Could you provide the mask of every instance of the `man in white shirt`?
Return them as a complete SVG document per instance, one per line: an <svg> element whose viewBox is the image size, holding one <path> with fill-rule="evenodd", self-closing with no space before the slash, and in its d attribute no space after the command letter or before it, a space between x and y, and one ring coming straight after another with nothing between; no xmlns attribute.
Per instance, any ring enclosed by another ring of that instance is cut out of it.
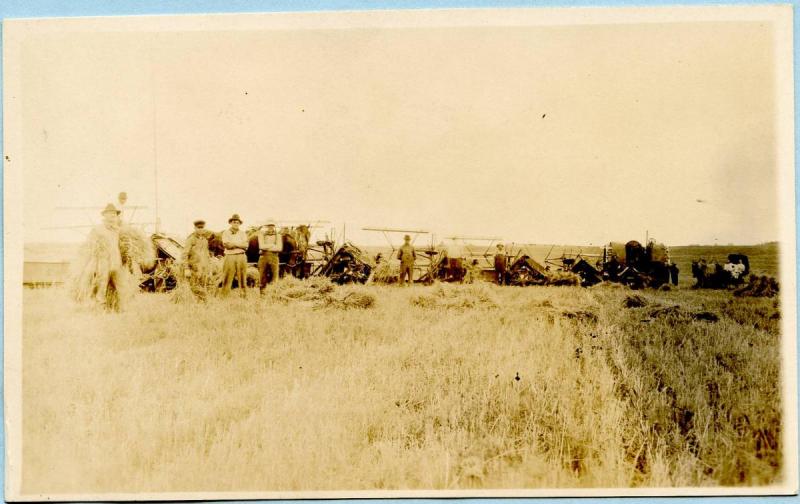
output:
<svg viewBox="0 0 800 504"><path fill-rule="evenodd" d="M282 236L276 232L274 221L270 220L267 224L258 231L258 242L260 254L258 262L258 267L260 279L260 290L262 294L267 284L272 283L277 281L279 273L279 254L282 250L283 246ZM267 282L267 268L269 268L271 275Z"/></svg>
<svg viewBox="0 0 800 504"><path fill-rule="evenodd" d="M246 297L246 270L247 266L246 251L248 247L248 239L246 233L240 229L242 221L238 214L234 214L228 221L230 228L223 231L221 236L224 249L223 278L222 297L227 297L230 293L234 278L237 280L238 285L242 297Z"/></svg>

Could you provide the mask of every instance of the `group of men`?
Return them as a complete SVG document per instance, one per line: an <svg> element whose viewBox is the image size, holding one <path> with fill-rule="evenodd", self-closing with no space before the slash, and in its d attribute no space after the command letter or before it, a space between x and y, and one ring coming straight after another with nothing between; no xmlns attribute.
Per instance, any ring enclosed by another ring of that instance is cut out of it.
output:
<svg viewBox="0 0 800 504"><path fill-rule="evenodd" d="M229 228L221 232L221 241L224 252L222 271L222 285L221 296L226 297L230 294L234 281L238 283L240 296L246 297L247 267L247 251L251 241L241 226L243 222L239 214L233 214L228 220ZM209 241L213 233L205 229L205 220L198 220L194 223L194 231L186 240L181 262L185 265L184 274L188 280L192 291L198 299L206 300L206 287L208 283L210 258ZM279 255L283 249L283 237L276 230L276 223L271 220L257 230L257 238L259 253L258 265L260 290L262 294L267 284L276 281L279 275Z"/></svg>
<svg viewBox="0 0 800 504"><path fill-rule="evenodd" d="M103 223L92 230L93 238L107 244L108 253L106 275L98 280L96 292L98 299L108 307L118 309L119 301L117 293L122 265L119 244L120 211L112 204L108 204L102 212ZM250 239L242 227L243 222L239 214L233 214L228 220L229 228L223 231L220 236L223 253L221 296L227 297L233 288L234 280L238 284L240 296L246 297L247 267L247 255ZM205 228L206 221L199 219L193 222L194 230L186 239L180 263L184 268L183 273L194 295L201 300L205 300L211 271L211 255L210 243L214 234ZM275 222L271 220L257 230L259 287L262 294L268 283L277 281L280 271L280 254L284 247L283 237L277 231ZM401 286L413 284L414 265L417 257L410 235L405 235L403 245L398 249L397 258L400 262L399 282ZM506 257L500 244L495 259L498 283L503 283L506 267Z"/></svg>

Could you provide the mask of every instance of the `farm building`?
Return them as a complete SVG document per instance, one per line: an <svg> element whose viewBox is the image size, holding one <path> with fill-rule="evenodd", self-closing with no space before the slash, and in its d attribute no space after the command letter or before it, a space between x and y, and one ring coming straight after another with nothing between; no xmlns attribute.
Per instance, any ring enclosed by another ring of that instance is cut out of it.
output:
<svg viewBox="0 0 800 504"><path fill-rule="evenodd" d="M23 285L28 286L37 286L56 285L63 284L67 279L69 267L69 262L63 261L25 261L23 267Z"/></svg>
<svg viewBox="0 0 800 504"><path fill-rule="evenodd" d="M23 286L38 286L59 285L64 283L68 277L70 262L77 252L79 244L71 243L26 243L24 247L23 278Z"/></svg>

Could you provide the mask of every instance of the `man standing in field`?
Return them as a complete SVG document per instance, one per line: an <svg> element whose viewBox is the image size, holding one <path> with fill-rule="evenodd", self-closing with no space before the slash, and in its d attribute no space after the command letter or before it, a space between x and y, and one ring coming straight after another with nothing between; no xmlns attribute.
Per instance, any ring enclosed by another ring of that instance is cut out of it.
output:
<svg viewBox="0 0 800 504"><path fill-rule="evenodd" d="M259 286L262 295L267 283L272 283L277 281L279 273L279 254L283 248L283 241L281 236L276 231L274 221L269 220L266 225L258 230L258 243L260 255L258 262L258 266L260 281ZM267 276L267 268L269 268L271 274L268 282Z"/></svg>
<svg viewBox="0 0 800 504"><path fill-rule="evenodd" d="M496 276L496 283L499 285L504 285L505 283L507 267L507 257L504 250L504 247L501 243L496 245L497 251L494 258L494 264Z"/></svg>
<svg viewBox="0 0 800 504"><path fill-rule="evenodd" d="M248 246L248 239L245 232L239 228L242 223L242 221L238 214L234 214L228 221L230 228L222 232L222 241L224 249L223 276L223 280L222 297L227 297L230 293L234 278L237 280L238 285L242 297L246 297L246 270L247 266L246 253Z"/></svg>
<svg viewBox="0 0 800 504"><path fill-rule="evenodd" d="M205 301L207 294L206 288L207 286L209 266L209 232L205 230L205 221L201 220L194 221L194 231L186 240L185 245L183 250L182 261L184 265L184 275L189 281L190 286L193 293L199 300Z"/></svg>
<svg viewBox="0 0 800 504"><path fill-rule="evenodd" d="M109 203L101 213L103 222L92 229L82 250L85 260L82 262L73 287L73 295L77 301L91 300L106 309L117 311L121 310L120 286L122 267L122 261L119 243L119 212L114 205Z"/></svg>
<svg viewBox="0 0 800 504"><path fill-rule="evenodd" d="M397 256L401 263L400 268L399 284L402 286L409 285L413 282L413 272L416 255L413 245L410 244L411 238L409 235L404 235L404 243L399 250Z"/></svg>

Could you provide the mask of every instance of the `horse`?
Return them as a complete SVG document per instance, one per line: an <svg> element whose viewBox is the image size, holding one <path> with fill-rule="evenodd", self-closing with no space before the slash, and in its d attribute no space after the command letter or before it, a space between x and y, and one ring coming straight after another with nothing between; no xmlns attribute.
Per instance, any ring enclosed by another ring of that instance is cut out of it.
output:
<svg viewBox="0 0 800 504"><path fill-rule="evenodd" d="M692 272L693 276L696 280L695 288L724 289L728 288L731 282L731 276L720 264L715 261L708 264L704 258L697 261L692 261Z"/></svg>

